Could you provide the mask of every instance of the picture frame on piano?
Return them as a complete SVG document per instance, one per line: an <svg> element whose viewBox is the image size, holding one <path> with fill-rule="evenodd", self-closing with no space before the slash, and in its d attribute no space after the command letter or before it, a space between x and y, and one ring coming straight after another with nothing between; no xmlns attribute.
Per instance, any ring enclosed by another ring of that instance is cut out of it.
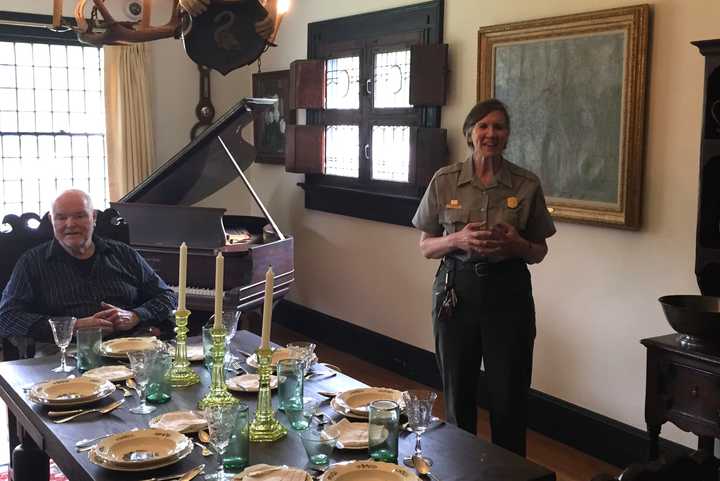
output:
<svg viewBox="0 0 720 481"><path fill-rule="evenodd" d="M252 93L254 98L277 98L276 104L254 118L254 143L256 151L256 162L276 164L285 164L285 138L286 126L295 124L295 111L289 109L289 86L290 80L289 70L263 72L252 74Z"/></svg>

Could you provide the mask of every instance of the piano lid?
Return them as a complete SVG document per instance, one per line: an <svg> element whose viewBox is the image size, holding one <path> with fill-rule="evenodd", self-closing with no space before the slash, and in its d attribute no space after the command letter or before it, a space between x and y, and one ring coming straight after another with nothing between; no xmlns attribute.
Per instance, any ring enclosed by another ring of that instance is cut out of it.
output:
<svg viewBox="0 0 720 481"><path fill-rule="evenodd" d="M244 141L241 132L245 126L253 120L253 112L265 109L274 103L273 99L256 99L248 98L240 101L225 114L135 188L118 201L127 203L132 202L173 205L191 205L199 202L234 180L238 176L238 172L233 164L227 160L227 154L218 139L219 136L234 155L239 167L244 171L250 166L255 158L254 146Z"/></svg>

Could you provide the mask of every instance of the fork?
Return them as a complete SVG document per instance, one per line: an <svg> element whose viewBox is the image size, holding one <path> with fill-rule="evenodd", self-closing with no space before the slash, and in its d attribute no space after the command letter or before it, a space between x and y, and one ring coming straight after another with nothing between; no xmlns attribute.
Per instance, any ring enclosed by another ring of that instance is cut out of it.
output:
<svg viewBox="0 0 720 481"><path fill-rule="evenodd" d="M117 408L125 402L124 398L107 405L107 406L100 408L96 408L82 411L78 413L59 419L52 420L56 423L64 423L74 419L82 415L91 413L95 413L106 414Z"/></svg>

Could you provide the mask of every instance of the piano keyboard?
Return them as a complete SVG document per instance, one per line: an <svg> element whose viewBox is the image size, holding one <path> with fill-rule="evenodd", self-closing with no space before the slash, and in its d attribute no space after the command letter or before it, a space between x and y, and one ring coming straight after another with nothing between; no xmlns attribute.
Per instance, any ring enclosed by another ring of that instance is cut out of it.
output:
<svg viewBox="0 0 720 481"><path fill-rule="evenodd" d="M213 289L206 288L192 287L186 287L186 295L190 295L195 296L207 298L214 298L215 293ZM173 291L177 294L179 290L179 287L174 285L170 285ZM228 292L224 291L224 295Z"/></svg>

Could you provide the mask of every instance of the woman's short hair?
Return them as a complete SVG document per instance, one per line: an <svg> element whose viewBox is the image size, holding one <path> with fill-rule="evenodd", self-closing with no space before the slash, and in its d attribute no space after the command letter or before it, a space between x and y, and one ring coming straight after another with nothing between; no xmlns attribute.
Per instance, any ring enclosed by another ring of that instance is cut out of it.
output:
<svg viewBox="0 0 720 481"><path fill-rule="evenodd" d="M462 129L464 135L467 143L471 147L473 147L471 136L471 131L477 122L492 112L497 111L502 112L505 117L508 130L510 127L510 117L506 105L502 102L494 98L490 98L482 101L476 104L467 115L464 121Z"/></svg>

